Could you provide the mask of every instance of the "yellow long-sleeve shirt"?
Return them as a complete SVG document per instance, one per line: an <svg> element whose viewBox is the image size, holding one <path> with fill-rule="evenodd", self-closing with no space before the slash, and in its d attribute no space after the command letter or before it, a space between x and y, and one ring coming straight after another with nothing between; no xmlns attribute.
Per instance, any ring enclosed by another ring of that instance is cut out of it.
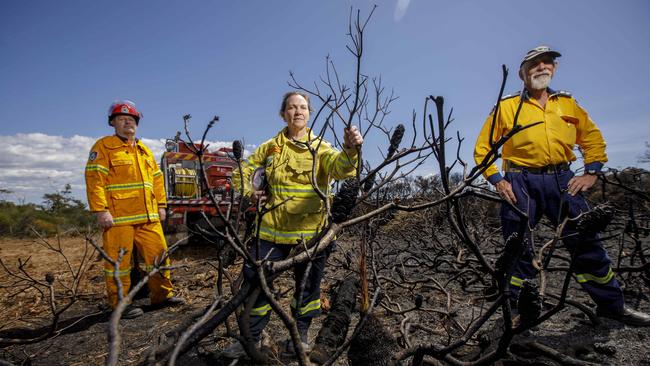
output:
<svg viewBox="0 0 650 366"><path fill-rule="evenodd" d="M110 211L116 226L159 221L158 208L166 206L166 197L162 173L158 167L150 150L139 140L132 146L116 136L107 136L98 140L92 148L85 170L86 188L90 211L96 212L103 211Z"/></svg>
<svg viewBox="0 0 650 366"><path fill-rule="evenodd" d="M577 160L572 150L577 143L582 151L586 168L599 170L606 161L605 142L600 131L584 109L580 107L572 96L565 92L556 92L549 89L549 97L544 108L533 98L528 98L528 93L503 98L500 103L494 129L493 141L495 142L513 129L514 119L521 97L524 99L517 122L521 127L540 121L544 122L514 134L502 147L502 158L504 165L509 161L520 166L539 167L573 161ZM490 131L493 118L493 113L486 120L477 139L474 152L475 164L481 163L490 150ZM484 172L484 176L493 184L502 179L497 167L493 164Z"/></svg>
<svg viewBox="0 0 650 366"><path fill-rule="evenodd" d="M273 138L261 144L246 161L242 163L241 176L237 169L232 174L233 187L246 196L250 196L252 192L250 180L251 175L256 168L264 166L270 195L265 207L279 206L263 216L260 228L260 238L277 244L296 244L299 239L309 240L324 226L326 217L325 205L312 186L312 168L314 160L307 147L288 139L285 134L286 127ZM338 151L327 142L314 137L313 133L309 132L302 141L310 137L312 149L317 150L315 183L325 195L330 195L330 185L332 181L354 176L358 157L356 149L346 151Z"/></svg>

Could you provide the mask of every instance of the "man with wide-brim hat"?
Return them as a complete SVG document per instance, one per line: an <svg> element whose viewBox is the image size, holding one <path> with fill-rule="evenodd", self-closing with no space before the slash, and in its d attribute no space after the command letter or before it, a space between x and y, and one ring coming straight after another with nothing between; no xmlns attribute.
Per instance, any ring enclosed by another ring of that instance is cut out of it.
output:
<svg viewBox="0 0 650 366"><path fill-rule="evenodd" d="M537 271L533 266L532 236L530 232L544 215L556 226L568 218L562 233L563 243L572 254L574 275L597 305L597 314L618 320L626 324L640 326L650 326L650 316L625 306L623 293L611 267L611 261L596 230L579 229L576 218L591 210L581 194L594 185L607 158L604 139L599 129L586 112L568 92L552 90L549 85L557 69L556 59L562 55L548 46L540 45L527 52L520 63L519 76L525 85L521 92L502 98L486 120L475 145L474 157L477 164L482 162L491 150L491 144L507 134L517 125L521 126L534 125L515 134L505 142L501 152L503 175L494 164L485 169L484 176L491 183L504 201L501 211L502 228L504 239L509 238L526 223L525 249L510 278L511 298L515 304L521 288L536 277ZM577 159L573 152L576 144L582 152L584 166L582 175L574 175L569 165Z"/></svg>

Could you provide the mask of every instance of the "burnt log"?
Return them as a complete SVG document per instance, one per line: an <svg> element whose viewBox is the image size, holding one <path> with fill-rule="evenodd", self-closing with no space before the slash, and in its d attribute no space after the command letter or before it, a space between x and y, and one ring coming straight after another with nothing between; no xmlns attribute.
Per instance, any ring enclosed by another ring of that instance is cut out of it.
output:
<svg viewBox="0 0 650 366"><path fill-rule="evenodd" d="M352 341L348 353L348 360L350 365L355 366L380 366L389 365L393 357L397 352L399 348L396 340L386 328L379 318L372 314L368 314L365 322L358 323L362 328L358 330L357 336Z"/></svg>
<svg viewBox="0 0 650 366"><path fill-rule="evenodd" d="M310 354L310 360L318 364L322 364L326 362L335 351L339 347L344 343L347 334L352 312L355 307L358 288L358 278L348 277L340 283L336 291L336 294L332 302L332 306L316 338L313 350Z"/></svg>

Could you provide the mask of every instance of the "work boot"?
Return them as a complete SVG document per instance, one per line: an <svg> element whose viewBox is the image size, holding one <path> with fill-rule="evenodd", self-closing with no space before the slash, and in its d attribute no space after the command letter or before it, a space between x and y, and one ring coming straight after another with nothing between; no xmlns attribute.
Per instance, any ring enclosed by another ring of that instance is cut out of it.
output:
<svg viewBox="0 0 650 366"><path fill-rule="evenodd" d="M302 345L306 353L309 353L311 349L309 345L308 328L300 328L298 329L301 340ZM296 355L296 351L294 347L294 344L291 338L288 338L284 343L283 351L283 355L288 357Z"/></svg>
<svg viewBox="0 0 650 366"><path fill-rule="evenodd" d="M283 356L288 357L292 357L296 355L296 352L292 339L286 339L284 343L283 352ZM311 351L311 348L309 344L303 341L301 341L303 348L307 354Z"/></svg>
<svg viewBox="0 0 650 366"><path fill-rule="evenodd" d="M239 340L236 340L221 352L221 356L230 359L238 359L247 355L243 345ZM261 347L261 341L257 341L256 346L259 350Z"/></svg>
<svg viewBox="0 0 650 366"><path fill-rule="evenodd" d="M124 319L133 319L142 316L145 312L140 308L132 305L128 305L123 312L121 318Z"/></svg>
<svg viewBox="0 0 650 366"><path fill-rule="evenodd" d="M162 303L163 306L175 306L184 305L186 302L186 300L180 297L174 296L173 296L164 300Z"/></svg>
<svg viewBox="0 0 650 366"><path fill-rule="evenodd" d="M650 326L650 315L633 309L625 305L621 310L615 311L605 309L597 308L596 314L601 317L604 317L616 320L624 324L634 326Z"/></svg>
<svg viewBox="0 0 650 366"><path fill-rule="evenodd" d="M172 296L159 303L153 304L151 304L152 308L157 310L162 308L169 307L184 305L186 302L183 298L175 296Z"/></svg>

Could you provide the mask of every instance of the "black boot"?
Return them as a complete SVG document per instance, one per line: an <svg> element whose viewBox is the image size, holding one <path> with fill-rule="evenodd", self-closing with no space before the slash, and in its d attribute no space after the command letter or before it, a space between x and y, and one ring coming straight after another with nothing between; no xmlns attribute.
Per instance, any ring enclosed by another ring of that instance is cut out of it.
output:
<svg viewBox="0 0 650 366"><path fill-rule="evenodd" d="M650 326L650 315L633 309L625 305L622 309L615 311L602 309L598 308L596 312L598 316L613 319L618 321L624 324L634 326Z"/></svg>
<svg viewBox="0 0 650 366"><path fill-rule="evenodd" d="M140 308L132 305L128 305L122 313L121 319L133 319L142 316L145 312Z"/></svg>

